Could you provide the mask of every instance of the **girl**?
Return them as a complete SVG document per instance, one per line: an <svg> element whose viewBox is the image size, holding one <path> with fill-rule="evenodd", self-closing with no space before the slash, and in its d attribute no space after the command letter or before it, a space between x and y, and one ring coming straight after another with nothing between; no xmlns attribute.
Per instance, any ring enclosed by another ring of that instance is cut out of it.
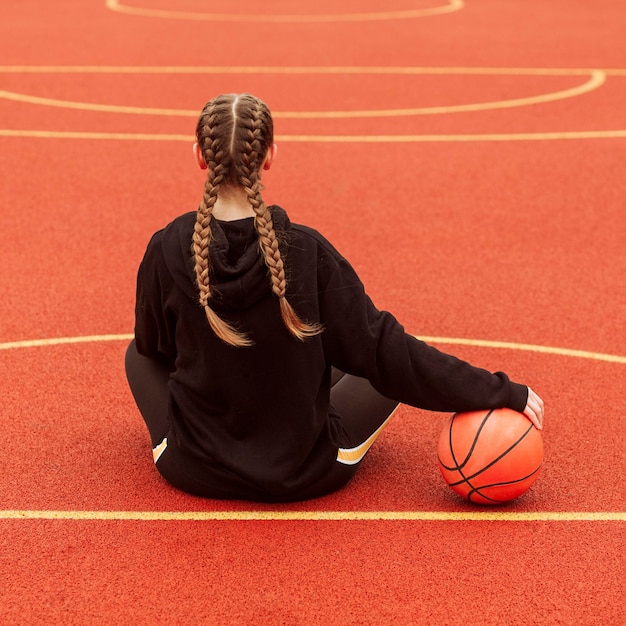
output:
<svg viewBox="0 0 626 626"><path fill-rule="evenodd" d="M252 95L220 95L206 104L197 123L194 153L200 167L208 174L198 211L182 215L152 237L138 272L135 338L127 350L126 369L130 387L149 431L157 470L175 487L199 496L275 502L301 500L325 495L344 486L356 472L364 456L400 402L426 409L448 412L507 407L524 412L537 428L543 427L543 402L530 388L510 381L504 373L492 374L439 351L407 334L392 314L377 309L365 293L363 285L346 259L316 230L291 223L283 208L265 205L262 197L261 172L270 168L276 155L271 114L266 105Z"/></svg>

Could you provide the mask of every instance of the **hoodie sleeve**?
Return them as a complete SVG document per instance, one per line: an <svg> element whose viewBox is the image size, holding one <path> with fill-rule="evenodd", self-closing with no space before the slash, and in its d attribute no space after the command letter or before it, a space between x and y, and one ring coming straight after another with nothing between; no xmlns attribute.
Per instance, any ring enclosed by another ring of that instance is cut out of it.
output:
<svg viewBox="0 0 626 626"><path fill-rule="evenodd" d="M138 271L135 313L135 338L138 352L147 357L173 363L177 355L175 340L176 321L168 302L172 289L172 278L168 270L163 256L161 242L161 230L152 237Z"/></svg>
<svg viewBox="0 0 626 626"><path fill-rule="evenodd" d="M511 382L503 372L493 374L448 354L444 353L406 333L402 325L390 313L378 310L365 292L363 285L350 264L332 249L323 253L326 278L320 281L320 315L325 328L322 337L328 360L339 369L368 379L381 394L407 404L424 409L451 412L507 407L521 412L525 407L528 391L526 386Z"/></svg>

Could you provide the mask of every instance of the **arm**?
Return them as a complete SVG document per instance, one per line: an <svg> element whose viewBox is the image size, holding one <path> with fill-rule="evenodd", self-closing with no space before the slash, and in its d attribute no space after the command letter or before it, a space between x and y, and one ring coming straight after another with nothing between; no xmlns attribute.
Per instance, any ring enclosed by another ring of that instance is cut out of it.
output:
<svg viewBox="0 0 626 626"><path fill-rule="evenodd" d="M413 406L431 410L456 412L491 408L508 407L526 414L536 426L541 426L542 410L538 396L524 385L512 382L501 372L494 374L444 353L406 333L403 327L390 313L378 310L366 294L362 284L346 260L335 254L334 259L335 266L323 284L320 294L320 313L325 329L322 339L329 362L342 370L368 379L381 394Z"/></svg>
<svg viewBox="0 0 626 626"><path fill-rule="evenodd" d="M166 269L161 251L160 240L157 233L151 240L138 270L135 313L135 337L138 352L144 356L166 362L172 365L176 358L175 332L176 320L167 306L167 295L170 290L171 277Z"/></svg>

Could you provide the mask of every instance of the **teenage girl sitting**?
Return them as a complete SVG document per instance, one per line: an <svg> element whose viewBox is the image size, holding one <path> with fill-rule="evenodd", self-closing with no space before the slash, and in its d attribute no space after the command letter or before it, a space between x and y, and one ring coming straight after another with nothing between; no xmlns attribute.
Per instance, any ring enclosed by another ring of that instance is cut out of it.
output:
<svg viewBox="0 0 626 626"><path fill-rule="evenodd" d="M510 381L504 373L493 374L443 353L409 335L390 313L376 309L351 265L322 235L307 226L292 224L283 208L264 205L260 174L271 167L276 154L271 114L264 103L249 94L217 96L204 107L197 125L194 151L199 165L208 175L198 211L182 215L152 237L138 272L135 335L127 351L126 366L129 385L150 433L157 470L175 487L199 496L275 502L300 500L321 496L343 487L357 471L367 451L400 402L430 410L450 412L508 407L525 413L537 428L543 427L543 402L530 388Z"/></svg>

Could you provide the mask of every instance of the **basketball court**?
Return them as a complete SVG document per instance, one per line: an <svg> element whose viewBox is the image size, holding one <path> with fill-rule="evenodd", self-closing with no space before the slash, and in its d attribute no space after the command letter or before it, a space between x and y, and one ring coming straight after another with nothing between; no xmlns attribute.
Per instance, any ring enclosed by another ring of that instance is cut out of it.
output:
<svg viewBox="0 0 626 626"><path fill-rule="evenodd" d="M0 358L3 434L0 503L0 622L8 624L338 624L529 624L616 625L624 623L624 398L626 394L625 179L626 145L626 18L620 4L607 1L365 0L239 2L234 6L171 0L12 0L4 4L0 30L0 162L5 182L0 188L1 268ZM506 506L483 507L461 500L443 481L437 462L437 440L448 415L401 407L374 445L355 481L333 496L287 506L204 500L174 490L155 472L147 433L126 385L122 357L133 332L136 269L152 233L199 203L203 181L191 154L196 117L207 100L220 93L245 91L259 95L274 111L278 158L265 180L265 199L285 207L293 221L317 228L351 261L378 307L393 312L409 332L459 357L532 386L545 399L544 460L538 480L526 494Z"/></svg>

